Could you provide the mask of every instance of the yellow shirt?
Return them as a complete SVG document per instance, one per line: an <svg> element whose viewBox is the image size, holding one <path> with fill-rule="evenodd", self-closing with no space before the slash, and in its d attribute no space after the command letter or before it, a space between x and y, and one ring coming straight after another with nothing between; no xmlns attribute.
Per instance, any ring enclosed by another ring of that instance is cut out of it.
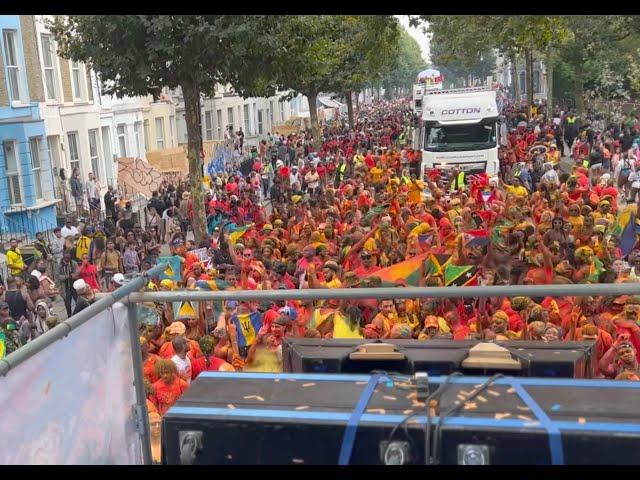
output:
<svg viewBox="0 0 640 480"><path fill-rule="evenodd" d="M7 259L7 263L11 273L11 275L15 276L20 275L23 271L25 265L21 253L17 247L15 250L9 250L6 255Z"/></svg>
<svg viewBox="0 0 640 480"><path fill-rule="evenodd" d="M372 180L375 184L381 182L382 178L383 170L380 168L376 166L377 167L373 167L370 171L371 177L372 175Z"/></svg>
<svg viewBox="0 0 640 480"><path fill-rule="evenodd" d="M528 196L528 192L526 188L522 186L519 186L505 185L506 192L520 197L526 198Z"/></svg>
<svg viewBox="0 0 640 480"><path fill-rule="evenodd" d="M409 192L408 193L408 201L411 205L417 203L421 201L421 192L425 189L425 184L421 180L417 180L414 182L409 182L408 185Z"/></svg>
<svg viewBox="0 0 640 480"><path fill-rule="evenodd" d="M361 339L363 338L358 325L351 326L346 319L340 312L336 312L333 316L333 339L348 339L352 338Z"/></svg>
<svg viewBox="0 0 640 480"><path fill-rule="evenodd" d="M327 288L341 288L342 286L342 284L340 280L336 277L334 277L331 281L327 282L323 282L323 285Z"/></svg>

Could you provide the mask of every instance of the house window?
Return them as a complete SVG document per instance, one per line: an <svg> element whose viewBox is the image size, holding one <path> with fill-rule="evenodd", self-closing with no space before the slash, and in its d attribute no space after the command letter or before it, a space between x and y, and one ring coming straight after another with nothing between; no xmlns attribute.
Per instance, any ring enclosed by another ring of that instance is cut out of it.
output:
<svg viewBox="0 0 640 480"><path fill-rule="evenodd" d="M263 110L258 110L258 134L262 135L263 133Z"/></svg>
<svg viewBox="0 0 640 480"><path fill-rule="evenodd" d="M91 164L92 172L95 175L96 179L100 180L99 165L98 140L98 129L93 129L88 131L89 139L89 148Z"/></svg>
<svg viewBox="0 0 640 480"><path fill-rule="evenodd" d="M213 138L213 125L212 112L210 111L205 111L205 139L209 141L214 139Z"/></svg>
<svg viewBox="0 0 640 480"><path fill-rule="evenodd" d="M245 103L244 108L244 126L245 134L249 135L250 133L250 126L249 109L249 105Z"/></svg>
<svg viewBox="0 0 640 480"><path fill-rule="evenodd" d="M143 126L144 130L144 135L145 149L147 152L150 151L150 147L149 141L150 143L149 126L149 122L148 120L144 120Z"/></svg>
<svg viewBox="0 0 640 480"><path fill-rule="evenodd" d="M71 174L73 174L73 172L77 167L80 172L80 164L78 144L78 132L71 132L67 134L69 146L69 158L70 162Z"/></svg>
<svg viewBox="0 0 640 480"><path fill-rule="evenodd" d="M75 100L82 100L82 93L81 70L79 62L71 61L70 64L71 68L72 80L73 92L73 96Z"/></svg>
<svg viewBox="0 0 640 480"><path fill-rule="evenodd" d="M519 76L520 78L520 87L522 94L526 94L526 88L525 73L526 72L522 71Z"/></svg>
<svg viewBox="0 0 640 480"><path fill-rule="evenodd" d="M29 143L31 155L31 165L33 173L33 179L36 199L43 199L43 194L41 172L40 149L40 140L37 136L29 139Z"/></svg>
<svg viewBox="0 0 640 480"><path fill-rule="evenodd" d="M232 107L228 107L227 112L227 122L228 126L231 125L235 131L234 122L234 114L233 109Z"/></svg>
<svg viewBox="0 0 640 480"><path fill-rule="evenodd" d="M126 128L125 124L121 124L117 126L117 131L120 157L123 158L123 157L127 157L126 138L125 129Z"/></svg>
<svg viewBox="0 0 640 480"><path fill-rule="evenodd" d="M270 123L273 128L274 122L274 102L272 101L270 101L270 107L269 111Z"/></svg>
<svg viewBox="0 0 640 480"><path fill-rule="evenodd" d="M41 34L41 40L42 56L43 60L44 78L46 96L48 100L57 100L57 91L56 54L52 36L48 34Z"/></svg>
<svg viewBox="0 0 640 480"><path fill-rule="evenodd" d="M158 117L155 119L156 139L156 146L158 150L163 149L165 144L164 135L164 123L162 117Z"/></svg>
<svg viewBox="0 0 640 480"><path fill-rule="evenodd" d="M540 86L540 71L538 70L534 70L533 75L533 92L536 93L541 93Z"/></svg>
<svg viewBox="0 0 640 480"><path fill-rule="evenodd" d="M284 122L284 102L279 102L280 108L280 120L283 124Z"/></svg>
<svg viewBox="0 0 640 480"><path fill-rule="evenodd" d="M13 205L22 203L22 197L20 181L20 176L16 152L17 144L15 141L5 141L3 145L4 151L6 176L7 180L7 186L9 193L9 200L11 205Z"/></svg>
<svg viewBox="0 0 640 480"><path fill-rule="evenodd" d="M218 108L217 113L217 139L220 140L223 138L222 129L223 120L222 119L222 110Z"/></svg>
<svg viewBox="0 0 640 480"><path fill-rule="evenodd" d="M140 141L140 123L142 122L135 122L134 125L134 131L136 148L136 152L137 158L142 158L141 146Z"/></svg>
<svg viewBox="0 0 640 480"><path fill-rule="evenodd" d="M169 142L171 147L174 147L174 133L175 131L174 126L175 120L175 116L169 116L170 137Z"/></svg>
<svg viewBox="0 0 640 480"><path fill-rule="evenodd" d="M12 30L4 30L3 35L5 51L5 62L9 85L9 94L12 101L26 101L26 92L21 81L21 74L19 64L17 44L16 35L16 31Z"/></svg>
<svg viewBox="0 0 640 480"><path fill-rule="evenodd" d="M110 126L103 126L101 129L102 133L103 153L105 160L109 160L113 158L111 139L110 132Z"/></svg>
<svg viewBox="0 0 640 480"><path fill-rule="evenodd" d="M239 124L238 123L238 127L239 129L242 124L242 111L241 106L238 106L237 109L237 116ZM235 125L234 128L235 130Z"/></svg>
<svg viewBox="0 0 640 480"><path fill-rule="evenodd" d="M256 130L257 130L257 126L256 124L258 116L257 109L257 105L254 101L253 106L253 111L254 125Z"/></svg>

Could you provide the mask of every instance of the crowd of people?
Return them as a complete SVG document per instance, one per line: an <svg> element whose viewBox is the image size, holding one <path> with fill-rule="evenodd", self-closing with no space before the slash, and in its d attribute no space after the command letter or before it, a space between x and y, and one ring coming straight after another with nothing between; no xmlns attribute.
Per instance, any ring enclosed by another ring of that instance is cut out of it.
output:
<svg viewBox="0 0 640 480"><path fill-rule="evenodd" d="M163 185L150 199L144 219L132 212L129 203L110 188L104 197L105 219L94 216L76 227L70 218L49 245L44 239L33 271L25 266L16 244L7 255L12 276L0 307L0 316L14 320L3 327L18 347L59 321L49 313L51 299L61 294L69 316L87 307L99 291L111 291L159 262L169 262L170 268L147 284L149 290L169 291L179 289L226 290L436 286L637 282L640 278L640 249L636 249L637 233L635 209L640 186L640 122L634 117L600 127L580 119L573 111L555 112L551 118L516 105L505 106L500 148L501 174L491 179L484 172L422 171L420 147L411 143L417 120L407 99L359 107L353 128L341 117L323 127L321 141L315 141L310 132L286 135L271 134L256 147L235 146L248 155L205 178L208 235L196 242L192 237L193 203L187 183ZM163 415L201 371L280 371L283 337L394 339L560 340L595 341L597 377L639 380L640 370L636 353L640 347L640 298L630 297L518 297L483 299L390 299L252 302L187 302L147 306L141 340L150 411Z"/></svg>

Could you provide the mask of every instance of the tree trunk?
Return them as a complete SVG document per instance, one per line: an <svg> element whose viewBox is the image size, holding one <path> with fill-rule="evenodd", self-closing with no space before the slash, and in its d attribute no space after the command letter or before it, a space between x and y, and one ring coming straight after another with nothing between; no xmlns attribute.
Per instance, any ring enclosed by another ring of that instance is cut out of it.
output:
<svg viewBox="0 0 640 480"><path fill-rule="evenodd" d="M189 176L191 188L191 193L193 205L193 217L192 224L194 236L197 245L207 236L206 223L206 217L204 205L204 198L202 185L203 163L200 157L200 152L202 148L202 143L200 115L200 92L196 85L183 82L182 87L185 105L185 120L188 140L187 153L189 168Z"/></svg>
<svg viewBox="0 0 640 480"><path fill-rule="evenodd" d="M548 121L553 118L553 66L552 51L552 47L549 47L547 51L546 58L546 68L547 76L546 74L547 92L547 103L546 120Z"/></svg>
<svg viewBox="0 0 640 480"><path fill-rule="evenodd" d="M584 99L583 95L584 87L584 76L583 65L582 63L578 63L575 68L574 73L573 93L574 95L576 106L576 112L578 116L582 115L584 111Z"/></svg>
<svg viewBox="0 0 640 480"><path fill-rule="evenodd" d="M515 102L519 103L521 99L521 93L518 73L517 70L517 54L514 53L511 59L511 76L514 88Z"/></svg>
<svg viewBox="0 0 640 480"><path fill-rule="evenodd" d="M353 98L353 92L349 91L346 95L346 100L348 112L348 117L349 127L353 129L354 123L354 119Z"/></svg>
<svg viewBox="0 0 640 480"><path fill-rule="evenodd" d="M322 146L321 132L318 119L317 104L317 93L307 94L309 105L310 118L313 140L314 149L319 152Z"/></svg>
<svg viewBox="0 0 640 480"><path fill-rule="evenodd" d="M526 89L528 108L528 118L531 118L531 109L533 105L533 73L532 69L533 57L531 51L525 51L526 85Z"/></svg>

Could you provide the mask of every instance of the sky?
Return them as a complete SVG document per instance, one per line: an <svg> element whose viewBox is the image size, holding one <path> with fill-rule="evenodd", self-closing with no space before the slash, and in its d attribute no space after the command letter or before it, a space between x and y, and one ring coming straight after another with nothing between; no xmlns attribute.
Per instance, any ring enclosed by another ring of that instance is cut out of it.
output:
<svg viewBox="0 0 640 480"><path fill-rule="evenodd" d="M427 36L422 31L422 26L416 28L409 26L409 20L408 15L396 15L400 22L403 27L414 37L421 47L423 58L429 63L430 58L429 55L429 40Z"/></svg>

